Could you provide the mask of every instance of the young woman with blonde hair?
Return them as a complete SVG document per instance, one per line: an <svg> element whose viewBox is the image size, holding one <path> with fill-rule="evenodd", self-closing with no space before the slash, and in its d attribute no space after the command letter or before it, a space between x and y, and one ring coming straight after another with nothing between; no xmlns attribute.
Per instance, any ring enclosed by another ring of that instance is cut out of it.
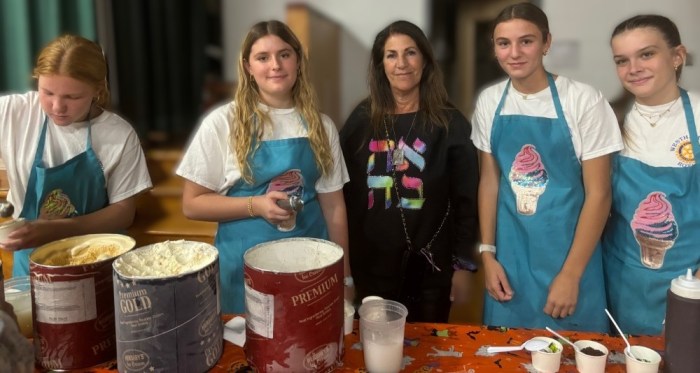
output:
<svg viewBox="0 0 700 373"><path fill-rule="evenodd" d="M34 72L38 90L22 94L12 94L0 97L0 156L6 164L10 188L8 199L15 208L14 218L25 218L29 222L10 234L9 238L0 244L3 249L14 251L13 276L27 275L29 271L29 255L32 248L59 239L82 234L115 232L126 229L133 221L135 210L135 196L152 186L139 138L130 124L116 114L108 111L110 97L107 81L107 65L101 49L96 43L76 35L65 35L52 40L39 54Z"/></svg>
<svg viewBox="0 0 700 373"><path fill-rule="evenodd" d="M206 116L191 141L177 173L186 179L183 197L183 209L186 216L193 219L219 222L215 244L220 253L223 312L244 312L243 253L254 244L289 237L305 237L328 238L347 249L347 221L342 189L348 178L334 123L319 111L309 77L307 58L298 39L284 23L275 20L258 23L252 27L243 43L239 60L238 84L233 101L215 109ZM295 214L277 204L293 197L301 199L305 206ZM351 284L349 264L346 254L345 265L346 284Z"/></svg>

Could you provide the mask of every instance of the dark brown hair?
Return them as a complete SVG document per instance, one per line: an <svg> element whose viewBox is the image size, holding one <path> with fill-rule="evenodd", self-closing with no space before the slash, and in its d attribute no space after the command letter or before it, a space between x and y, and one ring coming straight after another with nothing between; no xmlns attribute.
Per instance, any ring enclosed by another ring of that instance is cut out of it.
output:
<svg viewBox="0 0 700 373"><path fill-rule="evenodd" d="M370 107L370 121L376 133L381 133L382 123L385 115L394 112L396 105L387 76L384 70L384 48L389 37L396 34L406 35L413 40L423 57L424 63L419 89L419 108L422 121L446 127L448 119L444 109L449 107L447 91L444 85L442 73L434 56L431 45L422 30L414 24L407 21L400 20L392 23L377 34L371 52L371 57L369 69Z"/></svg>
<svg viewBox="0 0 700 373"><path fill-rule="evenodd" d="M537 26L542 34L543 40L545 43L549 34L549 30L548 19L545 13L540 8L533 4L528 2L524 2L511 5L503 9L493 21L491 31L491 35L493 36L496 26L501 23L515 19L521 19L532 23Z"/></svg>
<svg viewBox="0 0 700 373"><path fill-rule="evenodd" d="M645 15L639 15L626 19L616 26L611 35L611 41L616 36L626 31L642 28L654 28L660 32L664 40L671 49L682 45L679 31L675 23L665 16L652 14L647 14ZM683 65L681 64L676 71L676 79L679 80L682 72Z"/></svg>

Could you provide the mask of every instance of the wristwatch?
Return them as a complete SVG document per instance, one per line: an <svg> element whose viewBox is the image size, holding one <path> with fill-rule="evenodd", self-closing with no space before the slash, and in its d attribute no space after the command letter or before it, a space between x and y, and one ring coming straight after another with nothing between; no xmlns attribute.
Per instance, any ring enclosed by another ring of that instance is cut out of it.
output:
<svg viewBox="0 0 700 373"><path fill-rule="evenodd" d="M343 278L343 283L345 287L354 287L354 280L352 276L347 276Z"/></svg>
<svg viewBox="0 0 700 373"><path fill-rule="evenodd" d="M496 247L495 245L485 244L481 243L483 244L480 244L478 250L480 254L484 252L490 252L494 254L496 253Z"/></svg>

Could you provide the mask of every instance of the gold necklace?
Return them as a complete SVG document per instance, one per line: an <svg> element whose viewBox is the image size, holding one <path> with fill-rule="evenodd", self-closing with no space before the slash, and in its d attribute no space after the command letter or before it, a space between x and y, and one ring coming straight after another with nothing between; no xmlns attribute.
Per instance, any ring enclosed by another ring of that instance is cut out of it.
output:
<svg viewBox="0 0 700 373"><path fill-rule="evenodd" d="M680 98L679 95L668 107L668 108L660 113L645 113L640 110L636 101L634 104L634 108L643 119L654 129L659 122L666 114L670 112ZM656 120L653 119L656 118Z"/></svg>

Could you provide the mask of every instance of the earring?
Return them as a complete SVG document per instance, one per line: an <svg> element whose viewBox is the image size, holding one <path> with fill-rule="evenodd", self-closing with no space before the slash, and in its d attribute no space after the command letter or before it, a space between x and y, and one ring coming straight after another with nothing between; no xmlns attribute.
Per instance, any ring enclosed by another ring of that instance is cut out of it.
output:
<svg viewBox="0 0 700 373"><path fill-rule="evenodd" d="M678 71L679 66L677 65L675 65L674 68L675 71Z"/></svg>
<svg viewBox="0 0 700 373"><path fill-rule="evenodd" d="M548 54L548 50L544 50L543 55L544 56L546 56Z"/></svg>

